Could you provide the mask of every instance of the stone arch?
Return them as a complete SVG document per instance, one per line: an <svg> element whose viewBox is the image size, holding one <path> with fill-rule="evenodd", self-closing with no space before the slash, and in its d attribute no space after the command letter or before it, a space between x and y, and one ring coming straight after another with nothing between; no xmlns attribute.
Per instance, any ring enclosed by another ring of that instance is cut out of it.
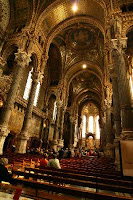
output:
<svg viewBox="0 0 133 200"><path fill-rule="evenodd" d="M103 25L101 25L101 23L95 19L92 18L87 16L75 16L77 17L70 18L62 22L52 29L49 34L46 41L47 41L45 45L46 56L47 54L48 56L49 47L55 36L61 31L62 31L62 29L66 28L66 27L76 23L83 22L83 23L87 23L96 27L101 31L105 39L105 33Z"/></svg>
<svg viewBox="0 0 133 200"><path fill-rule="evenodd" d="M4 61L7 61L8 56L12 54L14 51L14 50L19 48L18 44L17 43L16 41L15 43L11 43L11 44L8 43L4 45L1 53Z"/></svg>
<svg viewBox="0 0 133 200"><path fill-rule="evenodd" d="M38 58L37 54L33 52L31 55L32 60L33 64L33 67L36 72L38 69Z"/></svg>
<svg viewBox="0 0 133 200"><path fill-rule="evenodd" d="M125 37L126 37L126 36L129 31L133 29L133 21L130 21L130 22L123 24L122 36Z"/></svg>
<svg viewBox="0 0 133 200"><path fill-rule="evenodd" d="M81 66L84 62L82 61L78 63L77 63L74 64L67 72L64 77L64 81L66 85L67 83L67 91L69 91L69 88L70 84L72 81L76 76L85 72L89 72L93 74L100 80L102 86L102 83L103 79L102 72L99 66L91 62L85 62L88 64L88 68L83 71L81 67ZM71 71L72 71L75 66L75 74L74 72L72 76L70 75L72 74ZM78 66L77 68L77 64L78 64ZM97 70L94 70L95 69Z"/></svg>
<svg viewBox="0 0 133 200"><path fill-rule="evenodd" d="M5 52L6 59L5 57L6 61L5 67L4 65L3 67L3 74L9 75L12 74L16 65L15 62L15 53L17 53L18 47L15 45L13 45L8 48L10 49L7 49L7 52Z"/></svg>
<svg viewBox="0 0 133 200"><path fill-rule="evenodd" d="M89 139L90 136L93 137L94 141L95 139L95 134L94 134L90 132L88 133L86 133L86 139Z"/></svg>

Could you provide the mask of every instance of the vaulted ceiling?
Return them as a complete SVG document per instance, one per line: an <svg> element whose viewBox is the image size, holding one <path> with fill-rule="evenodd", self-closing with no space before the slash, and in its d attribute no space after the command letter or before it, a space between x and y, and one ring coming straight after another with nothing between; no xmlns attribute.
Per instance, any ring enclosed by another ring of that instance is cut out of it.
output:
<svg viewBox="0 0 133 200"><path fill-rule="evenodd" d="M21 0L10 0L11 12L10 28L10 32L16 32L20 30L26 26L30 26L30 21L32 21L31 25L32 29L34 27L39 33L43 35L43 39L45 44L44 47L48 46L49 48L48 70L50 75L50 85L58 85L59 80L62 76L61 77L61 73L63 73L64 80L68 88L67 88L69 95L69 106L75 103L81 108L88 102L92 101L99 109L102 102L105 73L104 55L105 31L106 16L108 11L109 3L112 2L111 6L115 6L114 1L104 0ZM77 2L78 9L77 12L73 12L72 8L73 2ZM122 4L124 0L119 0L117 6ZM86 65L86 69L81 68L84 63Z"/></svg>

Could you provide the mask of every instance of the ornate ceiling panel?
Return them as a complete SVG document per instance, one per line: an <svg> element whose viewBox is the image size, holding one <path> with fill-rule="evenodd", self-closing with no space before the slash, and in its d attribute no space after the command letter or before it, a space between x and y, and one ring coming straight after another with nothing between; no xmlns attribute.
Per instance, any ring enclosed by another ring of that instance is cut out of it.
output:
<svg viewBox="0 0 133 200"><path fill-rule="evenodd" d="M87 16L92 17L97 20L101 22L101 24L104 24L104 10L101 5L92 0L85 0L83 1L79 1L78 5L78 9L77 13L74 14L72 10L72 5L71 1L65 1L54 7L47 15L44 19L42 25L42 29L44 30L45 34L47 34L57 25L68 18L76 16L86 15Z"/></svg>
<svg viewBox="0 0 133 200"><path fill-rule="evenodd" d="M100 92L101 86L100 80L93 74L92 74L88 72L85 72L81 74L76 77L72 80L73 92L74 94L78 94L79 93L83 90L87 90L86 89L88 90L90 89L97 90L99 92Z"/></svg>

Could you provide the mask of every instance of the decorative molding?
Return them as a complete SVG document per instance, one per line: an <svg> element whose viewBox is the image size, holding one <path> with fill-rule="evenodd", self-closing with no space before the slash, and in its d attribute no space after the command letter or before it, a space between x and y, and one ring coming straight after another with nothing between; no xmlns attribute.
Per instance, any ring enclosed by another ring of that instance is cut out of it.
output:
<svg viewBox="0 0 133 200"><path fill-rule="evenodd" d="M46 115L43 111L36 107L33 107L33 114L38 115L36 116L43 118L41 119L45 119ZM17 103L24 107L25 108L27 108L27 104L28 102L21 97L17 97L16 99L16 103Z"/></svg>

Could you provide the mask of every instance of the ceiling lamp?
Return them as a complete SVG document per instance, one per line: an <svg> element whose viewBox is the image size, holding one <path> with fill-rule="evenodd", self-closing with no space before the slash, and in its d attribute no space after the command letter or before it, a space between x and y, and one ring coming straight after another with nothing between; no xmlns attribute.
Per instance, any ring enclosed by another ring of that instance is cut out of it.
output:
<svg viewBox="0 0 133 200"><path fill-rule="evenodd" d="M78 1L80 0L71 0L72 2L72 9L74 13L78 10Z"/></svg>
<svg viewBox="0 0 133 200"><path fill-rule="evenodd" d="M83 64L82 67L84 69L86 69L87 65L85 64Z"/></svg>
<svg viewBox="0 0 133 200"><path fill-rule="evenodd" d="M77 3L75 2L72 7L73 12L76 12L78 10Z"/></svg>

